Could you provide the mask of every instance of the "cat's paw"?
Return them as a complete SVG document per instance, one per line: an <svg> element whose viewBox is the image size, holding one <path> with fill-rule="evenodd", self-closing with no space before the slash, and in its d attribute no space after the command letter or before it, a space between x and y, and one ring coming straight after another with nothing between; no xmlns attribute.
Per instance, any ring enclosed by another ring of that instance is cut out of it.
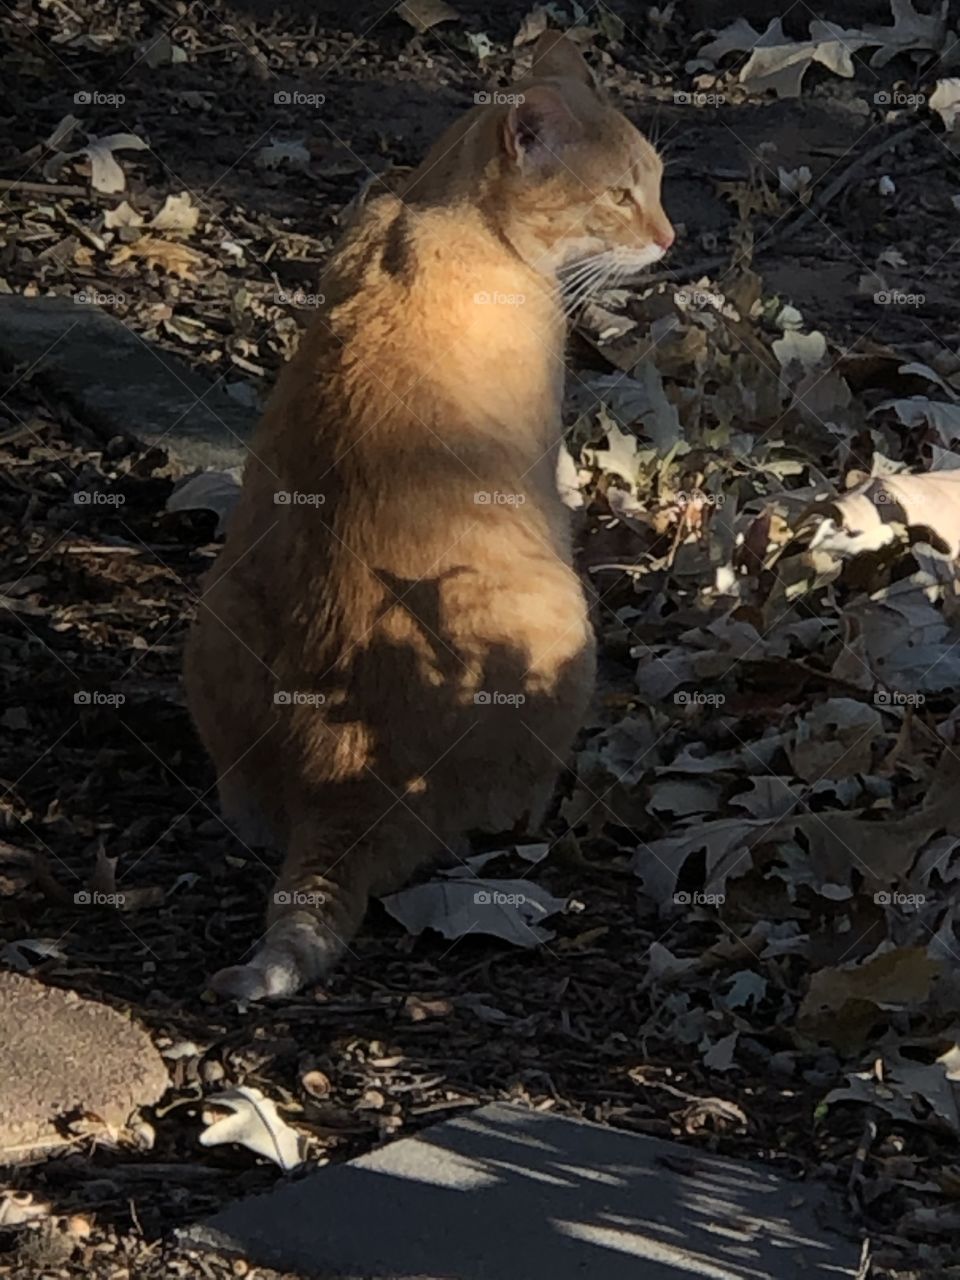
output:
<svg viewBox="0 0 960 1280"><path fill-rule="evenodd" d="M209 989L222 998L243 1003L254 1002L266 998L269 994L264 973L253 965L238 965L223 968L214 974L208 984Z"/></svg>
<svg viewBox="0 0 960 1280"><path fill-rule="evenodd" d="M340 949L319 935L316 923L311 917L286 916L270 926L269 935L248 963L219 970L210 981L210 988L221 997L245 1003L273 997L290 997L303 988L320 980L329 969Z"/></svg>
<svg viewBox="0 0 960 1280"><path fill-rule="evenodd" d="M294 995L302 984L301 975L288 963L265 963L261 961L248 964L226 967L214 974L209 983L210 989L220 997L243 1003L255 1002L272 997L280 997Z"/></svg>

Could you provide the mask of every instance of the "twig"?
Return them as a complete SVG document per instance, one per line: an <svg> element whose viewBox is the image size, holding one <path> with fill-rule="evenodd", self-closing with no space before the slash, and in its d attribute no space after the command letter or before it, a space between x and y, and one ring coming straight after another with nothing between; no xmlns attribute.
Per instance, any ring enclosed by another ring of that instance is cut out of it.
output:
<svg viewBox="0 0 960 1280"><path fill-rule="evenodd" d="M19 426L1 434L0 435L0 447L26 436L30 435L36 438L37 433L33 428L26 426Z"/></svg>
<svg viewBox="0 0 960 1280"><path fill-rule="evenodd" d="M862 1202L859 1194L863 1179L863 1169L871 1148L877 1136L878 1128L876 1120L871 1110L867 1115L861 1140L856 1150L848 1181L847 1196L849 1205L856 1213L862 1209Z"/></svg>
<svg viewBox="0 0 960 1280"><path fill-rule="evenodd" d="M869 1280L869 1277L872 1272L872 1259L871 1242L869 1238L863 1241L859 1265L856 1275L852 1280Z"/></svg>
<svg viewBox="0 0 960 1280"><path fill-rule="evenodd" d="M5 179L0 179L0 191L19 191L25 194L44 195L50 195L54 197L84 197L90 195L90 189L84 186L72 185L61 185Z"/></svg>
<svg viewBox="0 0 960 1280"><path fill-rule="evenodd" d="M821 195L802 211L794 221L787 225L780 236L772 235L769 240L776 242L792 235L814 217L819 215L834 198L849 184L852 179L868 168L877 159L910 137L927 128L925 122L917 122L889 136L859 157L850 165L823 191Z"/></svg>
<svg viewBox="0 0 960 1280"><path fill-rule="evenodd" d="M890 135L853 161L810 205L806 207L791 221L783 223L781 228L762 238L755 247L754 253L758 255L789 238L812 219L821 215L826 208L854 178L867 169L877 159L926 127L924 122L911 125ZM679 274L686 278L693 278L720 266L730 265L729 255L714 255L697 261L688 266L669 269L643 278L641 283L645 286L675 280Z"/></svg>
<svg viewBox="0 0 960 1280"><path fill-rule="evenodd" d="M638 285L647 286L674 280L679 276L686 278L697 277L718 267L730 265L730 254L718 254L707 258L700 259L687 266L672 268L650 275L646 275L637 281Z"/></svg>
<svg viewBox="0 0 960 1280"><path fill-rule="evenodd" d="M127 555L141 555L143 549L137 546L100 544L71 544L64 548L67 554L104 554Z"/></svg>

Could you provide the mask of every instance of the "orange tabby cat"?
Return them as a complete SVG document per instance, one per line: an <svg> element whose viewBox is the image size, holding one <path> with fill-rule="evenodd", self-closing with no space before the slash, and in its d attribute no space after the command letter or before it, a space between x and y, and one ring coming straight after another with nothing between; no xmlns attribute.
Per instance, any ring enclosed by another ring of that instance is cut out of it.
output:
<svg viewBox="0 0 960 1280"><path fill-rule="evenodd" d="M556 488L565 329L561 272L576 291L651 264L670 246L674 232L659 203L661 164L652 146L600 96L579 53L565 38L548 33L536 50L532 77L513 96L474 109L443 135L401 193L370 202L336 252L324 280L326 302L282 375L252 444L243 491L188 642L185 677L190 710L216 766L222 814L244 843L273 845L285 852L264 935L247 963L217 973L215 989L241 1000L289 994L326 973L358 930L370 894L396 890L433 857L463 849L468 832L537 829L588 703L594 676L594 644L582 590L571 564L567 513Z"/></svg>

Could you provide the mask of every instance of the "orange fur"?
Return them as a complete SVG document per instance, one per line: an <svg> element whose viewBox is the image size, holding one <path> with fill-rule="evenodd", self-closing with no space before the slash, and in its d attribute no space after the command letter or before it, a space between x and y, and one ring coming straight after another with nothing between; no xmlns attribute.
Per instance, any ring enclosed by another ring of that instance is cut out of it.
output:
<svg viewBox="0 0 960 1280"><path fill-rule="evenodd" d="M516 87L524 101L478 107L443 135L401 193L372 200L338 249L323 282L327 301L280 380L252 444L242 495L188 641L185 676L190 709L217 768L222 812L243 840L274 845L286 852L265 934L250 962L217 974L215 986L238 999L288 993L326 973L359 928L369 894L399 888L431 857L460 850L469 832L537 828L586 708L593 684L594 646L581 587L571 565L568 519L555 485L566 324L556 272L593 254L610 270L654 260L673 237L659 201L660 164L652 146L596 93L580 54L566 40L542 39L531 80ZM310 496L307 503L277 501L284 492Z"/></svg>

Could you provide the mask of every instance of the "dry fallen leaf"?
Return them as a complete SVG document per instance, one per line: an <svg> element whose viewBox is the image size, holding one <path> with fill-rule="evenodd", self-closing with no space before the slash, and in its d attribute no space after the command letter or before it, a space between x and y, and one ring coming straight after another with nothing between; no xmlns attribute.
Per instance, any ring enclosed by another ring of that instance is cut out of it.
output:
<svg viewBox="0 0 960 1280"><path fill-rule="evenodd" d="M513 47L515 48L531 43L539 38L547 28L549 23L549 16L546 6L538 5L525 16L513 40Z"/></svg>
<svg viewBox="0 0 960 1280"><path fill-rule="evenodd" d="M184 192L179 195L168 195L161 209L151 221L148 228L152 231L160 231L189 233L196 229L199 217L199 209L193 205L189 192Z"/></svg>
<svg viewBox="0 0 960 1280"><path fill-rule="evenodd" d="M0 897L11 897L22 892L35 882L38 873L37 856L32 850L20 849L0 839Z"/></svg>
<svg viewBox="0 0 960 1280"><path fill-rule="evenodd" d="M148 267L158 267L185 280L196 280L196 272L205 265L205 259L203 255L183 245L152 237L144 237L131 244L120 246L111 259L111 266L119 265L133 258L145 259Z"/></svg>
<svg viewBox="0 0 960 1280"><path fill-rule="evenodd" d="M960 1090L948 1074L943 1059L928 1065L895 1056L890 1060L884 1060L882 1079L873 1071L858 1072L848 1076L844 1087L835 1089L826 1096L825 1103L860 1103L878 1107L898 1120L916 1123L934 1123L948 1128L955 1135L960 1134Z"/></svg>
<svg viewBox="0 0 960 1280"><path fill-rule="evenodd" d="M813 331L806 335L795 329L786 329L781 338L774 341L772 347L780 365L785 371L789 371L794 364L806 373L822 364L826 355L826 339L820 331Z"/></svg>
<svg viewBox="0 0 960 1280"><path fill-rule="evenodd" d="M257 1088L246 1086L240 1087L210 1096L207 1100L207 1106L228 1109L231 1114L212 1121L200 1136L199 1142L206 1147L228 1143L237 1143L256 1153L272 1160L285 1171L290 1171L303 1163L306 1154L305 1141L277 1113L276 1105Z"/></svg>
<svg viewBox="0 0 960 1280"><path fill-rule="evenodd" d="M104 224L106 228L111 229L143 226L143 217L124 200L113 209L107 210L104 216Z"/></svg>
<svg viewBox="0 0 960 1280"><path fill-rule="evenodd" d="M443 0L405 0L396 7L397 14L421 35L439 23L459 19L459 13Z"/></svg>
<svg viewBox="0 0 960 1280"><path fill-rule="evenodd" d="M403 1012L412 1021L416 1023L432 1019L447 1017L453 1010L453 1005L450 1000L442 998L430 1000L425 1000L410 994L404 1001Z"/></svg>
<svg viewBox="0 0 960 1280"><path fill-rule="evenodd" d="M6 943L0 948L0 962L19 972L26 972L38 966L42 961L55 959L60 960L66 959L66 953L55 939L45 939L22 938Z"/></svg>
<svg viewBox="0 0 960 1280"><path fill-rule="evenodd" d="M879 548L895 540L894 523L903 525L910 529L931 531L952 557L960 556L960 469L914 474L902 474L873 477L839 497L811 506L806 514L819 513L827 516L812 540L811 547L851 554Z"/></svg>
<svg viewBox="0 0 960 1280"><path fill-rule="evenodd" d="M181 64L188 61L188 55L186 50L180 46L173 43L168 34L163 34L157 39L147 42L139 47L140 55L147 66L154 70L161 66Z"/></svg>
<svg viewBox="0 0 960 1280"><path fill-rule="evenodd" d="M870 43L880 45L870 60L870 65L875 68L881 68L899 54L913 50L932 51L942 49L946 35L946 21L950 0L940 0L939 6L935 2L931 14L918 12L911 0L890 0L894 26L867 25L862 33Z"/></svg>
<svg viewBox="0 0 960 1280"><path fill-rule="evenodd" d="M8 1229L16 1227L48 1217L51 1211L49 1203L34 1199L30 1192L4 1188L0 1193L0 1229Z"/></svg>
<svg viewBox="0 0 960 1280"><path fill-rule="evenodd" d="M148 149L147 144L137 136L125 133L120 133L101 138L92 138L87 145L74 154L87 156L91 166L91 182L96 191L106 194L113 194L124 190L126 185L125 175L119 164L114 158L113 152L121 150L141 150Z"/></svg>
<svg viewBox="0 0 960 1280"><path fill-rule="evenodd" d="M875 742L884 732L882 717L877 709L853 698L833 698L819 704L799 721L787 751L794 773L809 783L826 777L841 778L870 771Z"/></svg>
<svg viewBox="0 0 960 1280"><path fill-rule="evenodd" d="M872 410L872 416L889 409L893 410L901 424L910 427L915 427L928 425L938 432L943 446L948 446L954 441L960 438L960 405L950 401L936 401L920 396L883 401Z"/></svg>
<svg viewBox="0 0 960 1280"><path fill-rule="evenodd" d="M771 88L779 97L799 98L805 72L815 61L847 79L854 75L852 53L870 41L855 32L849 32L826 22L814 21L810 23L810 40L797 42L785 35L780 17L772 19L764 33L757 32L747 20L741 17L720 33L715 40L699 50L697 61L714 62L730 52L750 52L750 57L739 73L738 80L749 91L760 92Z"/></svg>
<svg viewBox="0 0 960 1280"><path fill-rule="evenodd" d="M210 510L217 514L218 520L215 532L217 536L224 532L227 520L240 497L242 468L236 467L221 471L206 471L190 477L177 485L167 499L166 510L170 512L193 510Z"/></svg>
<svg viewBox="0 0 960 1280"><path fill-rule="evenodd" d="M108 856L102 844L97 847L95 867L87 883L87 888L93 892L105 895L115 895L117 891L116 874L117 857Z"/></svg>
<svg viewBox="0 0 960 1280"><path fill-rule="evenodd" d="M660 907L693 905L690 893L677 892L677 882L688 860L698 854L704 853L705 906L715 905L725 893L727 877L735 871L741 874L750 867L750 849L764 841L788 838L796 819L790 816L779 822L762 819L726 818L676 827L669 836L652 840L637 851L632 869L642 878L644 890Z"/></svg>
<svg viewBox="0 0 960 1280"><path fill-rule="evenodd" d="M960 114L960 78L949 78L939 80L933 93L929 98L928 102L929 108L939 114L947 132L952 132L956 128L957 119Z"/></svg>
<svg viewBox="0 0 960 1280"><path fill-rule="evenodd" d="M721 1071L727 1071L735 1067L734 1055L740 1032L735 1030L706 1049L702 1059L704 1066L712 1070Z"/></svg>
<svg viewBox="0 0 960 1280"><path fill-rule="evenodd" d="M855 1052L866 1043L869 1032L880 1016L881 1011L920 1007L928 1000L931 986L941 969L940 963L929 958L926 947L903 947L879 951L860 964L821 969L812 976L809 988L798 1012L798 1024L805 1033Z"/></svg>
<svg viewBox="0 0 960 1280"><path fill-rule="evenodd" d="M699 50L697 58L688 68L701 68L712 64L730 52L750 53L750 57L739 73L739 82L750 91L761 92L770 88L780 97L796 98L800 95L804 74L813 63L818 63L839 76L850 78L854 76L853 54L862 48L875 47L869 63L874 67L882 67L898 54L916 49L927 51L941 49L946 35L947 0L941 0L940 10L930 15L919 13L910 0L890 0L894 21L892 26L868 25L862 29L845 29L831 22L814 19L809 23L809 40L794 41L784 33L781 18L773 18L762 35L743 17L737 19Z"/></svg>
<svg viewBox="0 0 960 1280"><path fill-rule="evenodd" d="M117 856L108 856L101 843L97 849L95 867L86 884L87 895L92 895L94 905L112 906L121 911L127 912L160 905L164 900L166 892L159 886L118 886L116 876Z"/></svg>
<svg viewBox="0 0 960 1280"><path fill-rule="evenodd" d="M435 929L447 938L459 938L471 933L492 935L522 947L533 947L552 938L552 933L540 926L546 918L564 908L567 900L555 897L529 880L484 879L471 874L447 876L416 885L381 899L385 909L412 934L417 935L427 928Z"/></svg>

